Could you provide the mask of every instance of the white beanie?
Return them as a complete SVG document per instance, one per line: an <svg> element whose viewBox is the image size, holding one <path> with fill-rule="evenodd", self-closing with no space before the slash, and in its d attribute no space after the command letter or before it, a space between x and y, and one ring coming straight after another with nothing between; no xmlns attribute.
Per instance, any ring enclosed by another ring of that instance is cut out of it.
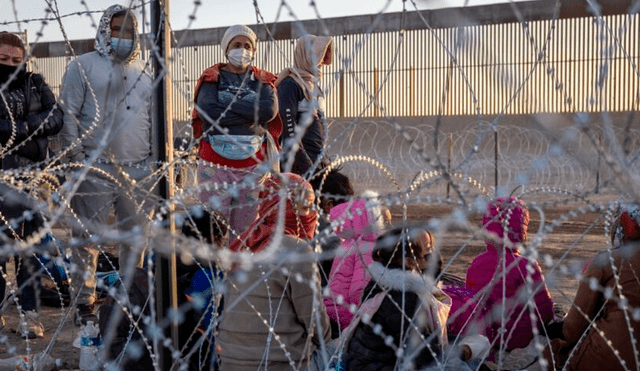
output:
<svg viewBox="0 0 640 371"><path fill-rule="evenodd" d="M244 25L234 25L229 28L225 33L222 38L220 45L225 55L227 51L228 46L232 39L237 36L244 36L248 38L252 44L254 50L256 49L257 37L253 30L248 27Z"/></svg>

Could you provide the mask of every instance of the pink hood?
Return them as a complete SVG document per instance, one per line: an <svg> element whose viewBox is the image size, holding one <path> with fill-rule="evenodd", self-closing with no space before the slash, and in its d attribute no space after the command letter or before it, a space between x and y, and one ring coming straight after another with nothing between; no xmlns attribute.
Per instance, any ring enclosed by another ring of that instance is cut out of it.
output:
<svg viewBox="0 0 640 371"><path fill-rule="evenodd" d="M369 281L370 277L365 267L373 262L372 251L375 241L384 228L382 210L379 203L375 198L378 194L368 191L362 195L370 200L358 199L338 205L330 210L332 225L336 226L336 234L345 240L340 245L340 252L334 259L329 277L330 294L324 297L324 302L329 317L339 324L341 329L346 329L353 318L350 306L360 304L362 291ZM343 303L338 305L337 297L342 297Z"/></svg>
<svg viewBox="0 0 640 371"><path fill-rule="evenodd" d="M495 200L487 204L486 211L482 222L485 229L502 240L506 229L508 239L514 244L526 242L529 222L529 211L526 207L524 201L511 197L500 197ZM503 244L492 240L487 240L487 249L496 249ZM511 246L510 250L515 250Z"/></svg>
<svg viewBox="0 0 640 371"><path fill-rule="evenodd" d="M356 199L348 202L337 205L330 210L330 217L336 228L336 234L340 237L346 240L361 240L374 242L383 230L384 224L380 203L375 200ZM364 196L375 197L377 193L368 191Z"/></svg>

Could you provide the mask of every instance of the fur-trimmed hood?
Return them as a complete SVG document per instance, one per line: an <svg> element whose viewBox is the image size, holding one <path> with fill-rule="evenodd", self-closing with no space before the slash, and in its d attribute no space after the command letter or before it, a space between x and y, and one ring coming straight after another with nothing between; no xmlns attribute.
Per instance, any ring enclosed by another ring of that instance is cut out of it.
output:
<svg viewBox="0 0 640 371"><path fill-rule="evenodd" d="M392 290L404 290L413 292L417 294L427 294L435 290L435 293L442 292L431 276L421 274L417 272L399 269L388 268L379 262L373 262L368 268L370 274L373 280L377 282L383 289Z"/></svg>
<svg viewBox="0 0 640 371"><path fill-rule="evenodd" d="M446 327L446 323L452 303L452 299L445 293L439 287L431 276L421 274L417 272L398 269L390 269L378 262L374 262L367 268L372 278L382 289L387 290L409 291L418 295L427 311L427 321L426 326L430 332L439 329L441 342L446 343L447 338Z"/></svg>

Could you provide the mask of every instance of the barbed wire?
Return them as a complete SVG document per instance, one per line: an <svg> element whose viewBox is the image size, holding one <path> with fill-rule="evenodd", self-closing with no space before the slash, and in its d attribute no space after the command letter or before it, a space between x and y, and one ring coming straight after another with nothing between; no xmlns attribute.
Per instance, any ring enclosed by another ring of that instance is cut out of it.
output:
<svg viewBox="0 0 640 371"><path fill-rule="evenodd" d="M391 209L398 225L413 221L420 228L431 230L436 238L436 248L445 258L444 270L462 276L476 254L491 237L477 220L493 196L505 196L518 190L517 197L526 201L530 210L537 212L538 231L528 244L519 247L529 260L522 289L528 295L515 315L535 322L538 314L532 301L537 286L531 270L536 260L544 262L546 282L555 300L570 308L578 285L587 279L578 266L589 256L601 250L607 251L618 294L597 282L591 289L622 308L626 328L634 342L634 323L640 319L640 307L619 294L624 291L610 241L612 213L621 203L638 203L637 183L640 131L630 123L624 128L606 122L600 126L585 124L578 116L560 136L554 128L540 126L534 117L521 125L497 124L541 63L557 88L560 81L559 71L549 71L544 56L556 27L554 23L544 35L541 47L529 31L525 19L514 4L514 12L523 28L525 38L539 56L515 89L502 112L489 122L484 122L477 93L457 60L464 45L463 35L458 32L454 44L439 38L439 45L450 59L451 69L465 81L478 115L466 125L449 130L439 116L433 124L406 124L391 115L379 97L382 88L391 82L391 71L399 57L404 35L400 34L380 84L374 86L355 72L351 64L371 38L384 9L378 13L365 33L352 50L336 50L341 75L351 78L367 100L354 120L327 120L328 140L323 153L332 156L332 164L351 177L358 195L366 189L377 190L380 203ZM147 245L156 258L177 250L180 259L197 262L201 270L214 265L227 271L226 279L209 278L207 285L216 296L244 286L244 290L218 314L219 303L213 299L204 306L214 313L197 345L176 348L165 332L173 319L183 320L198 303L189 301L161 323L156 320L153 294L150 313L130 303L130 296L112 287L106 289L108 298L112 298L132 325L119 359L149 353L154 369L159 369L157 357L163 347L169 350L174 369L188 368L189 359L203 349L215 359L216 350L202 339L217 337L216 329L225 313L245 304L269 334L264 343L281 348L293 370L300 369L291 347L276 329L278 308L286 296L275 291L270 277L281 275L310 288L314 296L311 331L321 328L323 295L344 304L346 297L319 288L314 276L290 275L291 266L342 257L340 250L282 254L274 242L261 253L233 253L213 243L186 237L168 227L167 214L176 208L181 219L215 208L217 198L202 203L197 196L210 185L199 184L194 170L201 164L216 172L226 168L193 157L203 139L189 141L171 163L154 163L154 170L144 179L136 180L129 175L127 166L118 166L115 175L103 169L102 154L109 148L106 140L83 162L67 162L67 154L83 146L86 139L96 134L111 112L100 112L79 139L42 163L25 169L1 170L0 182L13 190L37 190L42 192L32 211L11 219L0 213L0 231L13 234L13 238L3 237L2 258L39 252L36 245L48 235L55 236L55 247L46 252L61 258L80 246L95 244L103 256L123 244ZM97 175L130 197L138 211L145 211L149 224L143 230L122 231L114 226L92 224L74 212L71 203L84 179ZM59 318L54 333L41 344L8 335L0 341L10 355L39 352L73 365L77 361L69 350L67 318L73 317L73 305L79 300L77 294L54 315ZM33 22L58 22L67 45L71 46L61 19L101 14L103 10L91 10L85 1L79 2L86 10L59 15L56 2L47 2L47 17L1 22L3 26ZM18 289L8 268L0 270L11 291L1 311L13 327L28 323L18 300ZM260 175L275 172L266 165L257 174L240 181L212 185L224 194L236 195L245 189L258 190ZM170 169L184 169L174 197L162 200L150 190L170 174ZM160 60L159 77L166 76L174 60L187 81L188 60L180 52L173 54L173 61L164 61L157 48L150 47L150 56ZM362 323L387 342L393 353L413 360L417 353L405 351L366 315ZM38 214L44 215L48 223L36 233L21 239L15 227ZM277 312L264 312L253 300L252 291L266 282L266 297ZM515 362L503 344L497 347L497 358L482 360L506 369ZM533 327L533 353L540 357L547 334ZM310 241L314 247L345 226L344 219ZM280 241L284 233L284 203L280 203L275 241ZM325 35L335 36L321 15L316 2L310 4ZM145 273L150 294L154 293L153 259L149 257ZM419 343L428 344L436 335L420 333L417 322L410 322L410 328L419 332ZM276 20L285 11L297 21L292 5L283 0L279 5ZM258 0L253 1L257 25L267 25ZM176 85L193 110L192 87ZM327 356L335 358L348 350L343 332L338 349ZM380 111L383 117L371 120L363 116L371 105ZM69 277L86 268L67 263L64 268ZM130 1L129 7L144 10L152 1ZM188 29L203 4L194 0ZM1 159L19 151L20 145L9 149L2 147ZM340 82L336 76L323 91L329 95ZM152 67L147 59L145 70L135 77L139 84ZM171 33L177 51L185 41L187 32L179 39ZM592 327L604 335L596 320L582 313ZM495 276L504 280L515 268L514 264ZM565 239L556 250L550 248L557 234ZM359 305L346 307L352 315L363 314ZM286 51L276 46L268 52L287 57ZM499 70L487 78L502 85ZM637 74L632 55L624 49L625 57L633 64L632 73ZM160 77L150 83L153 90L162 88ZM111 126L103 133L106 139L119 129ZM242 234L224 221L232 237ZM134 90L135 82L119 102L124 103ZM594 97L605 87L601 84L591 87ZM268 41L275 41L273 31L265 27ZM425 16L419 11L426 28L434 32ZM623 48L617 37L609 48ZM65 303L59 286L54 286L61 303ZM189 339L197 337L198 329L189 329ZM500 324L505 326L508 313L502 312ZM440 98L446 102L449 92L445 87ZM219 119L212 118L213 126L220 130ZM15 133L18 119L10 118ZM634 344L633 357L638 363L638 352ZM566 100L574 101L560 85ZM316 197L332 196L316 190ZM558 18L558 0L552 22ZM514 336L508 328L500 335ZM626 361L616 352L621 367ZM92 100L97 106L100 99L93 94ZM294 189L285 189L282 194L292 194ZM120 284L127 288L127 282L120 277ZM615 31L603 25L610 36ZM73 234L72 229L80 229L83 234ZM203 327L204 316L196 322ZM109 260L112 271L116 262Z"/></svg>

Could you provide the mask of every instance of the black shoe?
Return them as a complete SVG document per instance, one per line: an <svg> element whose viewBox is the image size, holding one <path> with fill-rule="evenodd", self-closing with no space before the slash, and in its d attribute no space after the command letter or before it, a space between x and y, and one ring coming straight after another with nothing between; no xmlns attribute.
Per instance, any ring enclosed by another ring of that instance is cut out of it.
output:
<svg viewBox="0 0 640 371"><path fill-rule="evenodd" d="M88 304L77 304L74 320L75 326L82 326L86 325L90 321L94 323L94 324L98 324L98 318L95 311L95 306L92 304L86 305Z"/></svg>

